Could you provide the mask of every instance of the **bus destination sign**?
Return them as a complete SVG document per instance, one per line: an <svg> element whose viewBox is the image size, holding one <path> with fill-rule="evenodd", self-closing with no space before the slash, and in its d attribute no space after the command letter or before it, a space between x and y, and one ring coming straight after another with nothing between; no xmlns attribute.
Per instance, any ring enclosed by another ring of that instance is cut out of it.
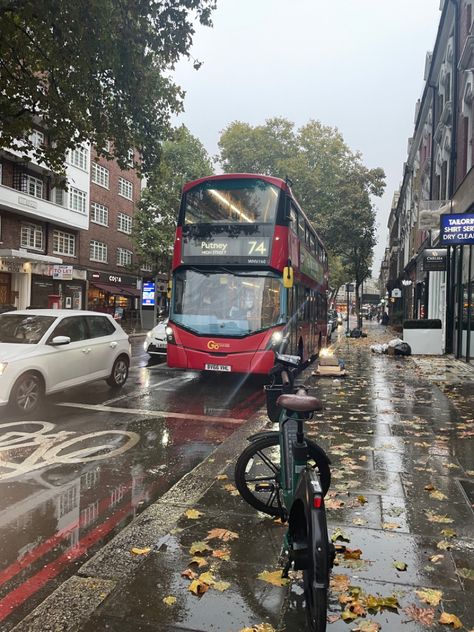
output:
<svg viewBox="0 0 474 632"><path fill-rule="evenodd" d="M197 264L222 263L227 264L231 263L242 264L255 264L259 265L268 263L271 249L271 240L269 236L258 234L233 234L221 232L210 235L201 234L197 231L189 231L188 234L183 233L182 252L182 263Z"/></svg>

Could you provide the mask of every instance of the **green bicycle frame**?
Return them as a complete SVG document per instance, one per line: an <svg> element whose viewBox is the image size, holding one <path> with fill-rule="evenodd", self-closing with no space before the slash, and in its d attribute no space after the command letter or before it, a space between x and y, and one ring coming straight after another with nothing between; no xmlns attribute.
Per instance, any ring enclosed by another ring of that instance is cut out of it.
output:
<svg viewBox="0 0 474 632"><path fill-rule="evenodd" d="M300 474L306 467L306 460L296 460L293 453L293 445L297 442L298 414L294 413L288 416L284 409L280 416L279 427L281 468L280 471L280 483L283 495L285 507L288 509L292 506L296 489Z"/></svg>

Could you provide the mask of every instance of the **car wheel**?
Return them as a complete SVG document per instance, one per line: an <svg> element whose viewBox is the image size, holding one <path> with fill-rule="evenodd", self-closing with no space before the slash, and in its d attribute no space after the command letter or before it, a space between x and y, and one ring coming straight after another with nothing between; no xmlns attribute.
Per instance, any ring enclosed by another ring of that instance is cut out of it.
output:
<svg viewBox="0 0 474 632"><path fill-rule="evenodd" d="M120 356L115 360L110 376L106 380L109 385L113 387L119 388L123 386L128 378L129 366L129 359L125 356Z"/></svg>
<svg viewBox="0 0 474 632"><path fill-rule="evenodd" d="M11 406L17 413L26 414L30 414L35 412L39 409L44 398L44 385L40 375L33 373L27 373L19 377L12 390L9 401Z"/></svg>

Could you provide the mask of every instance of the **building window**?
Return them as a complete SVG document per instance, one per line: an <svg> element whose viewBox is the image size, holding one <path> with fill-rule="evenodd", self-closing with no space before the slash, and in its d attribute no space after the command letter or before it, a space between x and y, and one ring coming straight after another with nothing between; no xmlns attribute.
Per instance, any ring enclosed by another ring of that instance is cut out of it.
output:
<svg viewBox="0 0 474 632"><path fill-rule="evenodd" d="M75 235L73 234L57 230L53 230L53 253L62 255L71 256L75 256Z"/></svg>
<svg viewBox="0 0 474 632"><path fill-rule="evenodd" d="M133 186L131 182L119 176L118 187L118 194L130 200L134 199L133 198Z"/></svg>
<svg viewBox="0 0 474 632"><path fill-rule="evenodd" d="M101 242L100 242L94 240L90 242L90 260L100 262L107 263L107 245Z"/></svg>
<svg viewBox="0 0 474 632"><path fill-rule="evenodd" d="M134 151L133 149L129 149L127 153L127 161L130 166L133 166L134 162Z"/></svg>
<svg viewBox="0 0 474 632"><path fill-rule="evenodd" d="M87 167L88 151L85 147L80 146L70 151L69 160L70 164L79 168L83 170L87 171Z"/></svg>
<svg viewBox="0 0 474 632"><path fill-rule="evenodd" d="M147 273L151 273L152 271L152 267L150 264L144 263L140 266L141 271Z"/></svg>
<svg viewBox="0 0 474 632"><path fill-rule="evenodd" d="M125 267L126 266L130 266L132 263L132 252L122 248L118 248L117 251L117 265Z"/></svg>
<svg viewBox="0 0 474 632"><path fill-rule="evenodd" d="M98 185L108 189L109 187L109 170L105 167L94 162L92 165L92 182L98 184Z"/></svg>
<svg viewBox="0 0 474 632"><path fill-rule="evenodd" d="M86 193L80 190L73 187L69 187L69 207L70 209L81 213L86 215Z"/></svg>
<svg viewBox="0 0 474 632"><path fill-rule="evenodd" d="M38 148L44 145L45 138L44 133L38 130L34 129L33 129L29 136L29 139L33 146Z"/></svg>
<svg viewBox="0 0 474 632"><path fill-rule="evenodd" d="M91 209L90 220L94 223L99 224L104 226L108 226L108 216L109 212L107 207L101 204L97 203L91 203Z"/></svg>
<svg viewBox="0 0 474 632"><path fill-rule="evenodd" d="M40 179L35 177L28 174L22 174L21 183L21 191L38 198L43 198L43 181Z"/></svg>
<svg viewBox="0 0 474 632"><path fill-rule="evenodd" d="M132 218L127 215L122 213L118 213L117 220L117 231L123 232L127 234L131 234L132 230Z"/></svg>
<svg viewBox="0 0 474 632"><path fill-rule="evenodd" d="M23 224L21 227L21 247L39 250L43 250L43 227L38 225L30 224Z"/></svg>

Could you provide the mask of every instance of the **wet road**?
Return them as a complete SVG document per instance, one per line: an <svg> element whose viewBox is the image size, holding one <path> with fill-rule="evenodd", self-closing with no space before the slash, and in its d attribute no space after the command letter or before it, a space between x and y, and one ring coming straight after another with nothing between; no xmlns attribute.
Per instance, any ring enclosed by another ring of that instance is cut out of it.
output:
<svg viewBox="0 0 474 632"><path fill-rule="evenodd" d="M203 376L197 373L171 370L163 364L147 365L148 357L142 350L142 338L133 338L132 343L132 366L127 384L118 394L101 381L51 397L36 420L23 421L2 411L0 432L0 628L6 631L41 601L108 539L129 523L137 513L161 495L208 455L262 404L262 381L243 382L241 378L219 375Z"/></svg>

